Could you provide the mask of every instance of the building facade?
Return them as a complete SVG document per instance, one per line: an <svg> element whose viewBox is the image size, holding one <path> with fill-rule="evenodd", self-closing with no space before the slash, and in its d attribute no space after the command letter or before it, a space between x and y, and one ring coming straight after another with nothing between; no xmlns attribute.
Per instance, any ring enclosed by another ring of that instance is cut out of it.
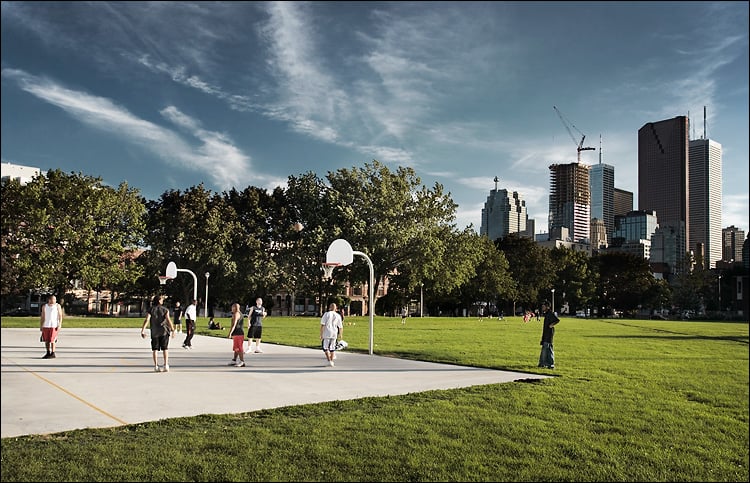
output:
<svg viewBox="0 0 750 483"><path fill-rule="evenodd" d="M491 190L489 195L482 210L482 220L480 228L480 235L486 236L493 241L513 233L527 234L527 224L528 218L525 199L517 192L510 192L505 189L497 189L497 177L495 183L495 189Z"/></svg>
<svg viewBox="0 0 750 483"><path fill-rule="evenodd" d="M550 184L548 230L551 236L556 229L565 228L569 230L571 241L578 243L589 243L590 237L591 201L589 177L591 167L582 163L570 163L568 164L553 164L549 166L550 172Z"/></svg>
<svg viewBox="0 0 750 483"><path fill-rule="evenodd" d="M614 216L621 215L625 215L629 212L633 210L633 194L632 192L617 188L614 188L613 195L613 210Z"/></svg>
<svg viewBox="0 0 750 483"><path fill-rule="evenodd" d="M647 123L638 130L638 210L655 211L660 228L670 234L662 240L666 243L673 240L676 245L674 248L663 246L658 249L671 254L676 252L678 260L690 250L689 241L690 226L689 199L689 122L687 116L679 116L672 119ZM672 262L669 269L675 273L679 273L679 268ZM652 256L658 250L652 245Z"/></svg>
<svg viewBox="0 0 750 483"><path fill-rule="evenodd" d="M596 218L604 223L607 237L611 239L614 229L614 182L615 170L613 166L601 162L592 166L590 172L591 215L592 219Z"/></svg>
<svg viewBox="0 0 750 483"><path fill-rule="evenodd" d="M722 260L727 262L734 261L744 261L743 250L743 245L745 241L745 232L732 225L732 226L722 229Z"/></svg>
<svg viewBox="0 0 750 483"><path fill-rule="evenodd" d="M697 251L698 246L702 247L704 255L704 267L708 269L715 268L716 262L722 259L722 145L710 139L698 139L689 141L689 243L692 250Z"/></svg>

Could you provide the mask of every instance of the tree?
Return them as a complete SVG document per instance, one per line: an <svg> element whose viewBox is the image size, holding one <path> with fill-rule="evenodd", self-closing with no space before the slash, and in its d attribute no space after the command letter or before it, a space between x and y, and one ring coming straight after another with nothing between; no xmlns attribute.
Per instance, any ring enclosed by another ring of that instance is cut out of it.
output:
<svg viewBox="0 0 750 483"><path fill-rule="evenodd" d="M238 264L233 254L237 246L246 242L247 234L233 209L222 196L213 193L201 184L184 191L170 190L162 194L159 200L148 202L148 232L145 240L150 249L146 261L146 274L144 283L156 290L156 276L164 273L167 264L172 261L181 269L189 269L196 275L198 284L202 281L201 276L207 271L211 274L210 281L213 293L219 295L218 300L222 304L234 300L239 301L239 293L235 292L236 286L231 282L237 278ZM192 299L194 282L191 277L179 276L165 288L168 294L184 301ZM201 296L200 288L194 287L200 300Z"/></svg>
<svg viewBox="0 0 750 483"><path fill-rule="evenodd" d="M115 188L104 185L101 179L79 174L66 174L59 170L52 170L23 185L14 180L2 182L2 245L3 249L2 278L3 293L22 293L29 290L50 291L61 295L79 283L85 288L116 288L139 278L140 271L137 265L125 262L124 255L141 245L144 232L144 203L138 192L124 183Z"/></svg>
<svg viewBox="0 0 750 483"><path fill-rule="evenodd" d="M525 308L536 307L544 299L548 298L549 291L553 286L554 275L549 250L540 246L530 238L522 236L517 233L513 233L496 241L496 246L504 253L509 265L511 276L515 280L517 289L515 301Z"/></svg>
<svg viewBox="0 0 750 483"><path fill-rule="evenodd" d="M341 235L350 242L354 249L367 254L373 263L375 283L382 284L385 277L396 272L404 274L402 288L408 291L412 290L425 280L442 278L452 275L447 273L448 245L455 230L454 224L456 205L438 182L430 189L424 187L412 168L400 167L394 172L376 160L362 168L342 169L327 175L331 188L330 197L339 205L337 226L341 229ZM369 279L369 268L362 264L353 265L350 273L353 279L364 282Z"/></svg>
<svg viewBox="0 0 750 483"><path fill-rule="evenodd" d="M654 279L647 260L628 253L613 252L609 253L598 253L591 261L596 264L599 277L597 286L599 302L599 306L607 310L611 308L632 311L637 309L647 297L649 291L654 287Z"/></svg>
<svg viewBox="0 0 750 483"><path fill-rule="evenodd" d="M565 247L555 247L550 252L550 258L554 275L553 285L556 290L555 294L561 302L558 306L562 307L563 303L567 302L570 308L571 313L575 314L578 308L588 306L595 295L595 288L594 277L590 264L590 258L584 251L575 251Z"/></svg>

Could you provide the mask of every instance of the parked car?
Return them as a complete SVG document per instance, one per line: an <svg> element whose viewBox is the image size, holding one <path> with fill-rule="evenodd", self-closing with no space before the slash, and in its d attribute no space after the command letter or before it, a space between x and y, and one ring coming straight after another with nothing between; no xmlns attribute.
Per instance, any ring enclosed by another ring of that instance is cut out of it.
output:
<svg viewBox="0 0 750 483"><path fill-rule="evenodd" d="M2 314L4 316L28 316L32 315L29 310L19 307L14 309L9 310Z"/></svg>

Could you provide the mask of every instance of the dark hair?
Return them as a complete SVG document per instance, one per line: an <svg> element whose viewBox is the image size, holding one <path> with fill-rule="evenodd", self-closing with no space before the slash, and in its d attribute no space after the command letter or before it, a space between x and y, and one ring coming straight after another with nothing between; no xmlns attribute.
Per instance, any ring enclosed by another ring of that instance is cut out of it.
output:
<svg viewBox="0 0 750 483"><path fill-rule="evenodd" d="M156 295L152 300L152 304L155 305L160 305L162 301L162 296L160 295Z"/></svg>
<svg viewBox="0 0 750 483"><path fill-rule="evenodd" d="M547 300L543 301L541 305L544 306L551 306L549 301L545 301Z"/></svg>

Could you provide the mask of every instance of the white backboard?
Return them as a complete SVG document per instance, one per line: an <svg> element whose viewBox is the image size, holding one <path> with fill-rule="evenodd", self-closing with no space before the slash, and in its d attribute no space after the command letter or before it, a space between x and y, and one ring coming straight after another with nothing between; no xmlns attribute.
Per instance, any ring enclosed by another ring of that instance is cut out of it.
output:
<svg viewBox="0 0 750 483"><path fill-rule="evenodd" d="M353 250L349 242L343 239L337 239L332 242L327 251L326 258L326 263L339 263L345 266L351 264L353 260Z"/></svg>
<svg viewBox="0 0 750 483"><path fill-rule="evenodd" d="M165 275L170 278L174 279L177 275L177 267L175 262L169 262L166 268L166 270Z"/></svg>

